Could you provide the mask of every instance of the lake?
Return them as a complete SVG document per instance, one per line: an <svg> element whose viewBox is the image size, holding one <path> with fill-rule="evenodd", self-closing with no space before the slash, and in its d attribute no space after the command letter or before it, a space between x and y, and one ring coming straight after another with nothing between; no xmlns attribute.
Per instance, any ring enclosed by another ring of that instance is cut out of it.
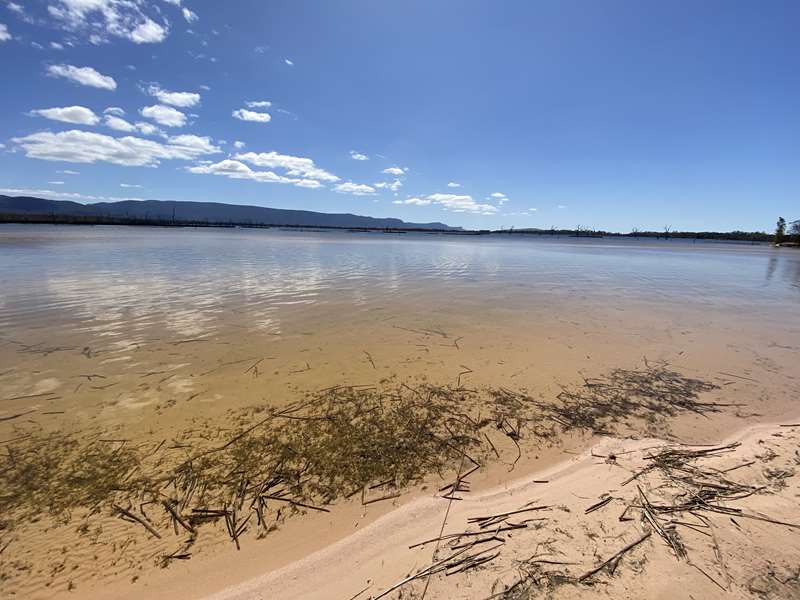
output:
<svg viewBox="0 0 800 600"><path fill-rule="evenodd" d="M27 397L4 403L8 412L35 401L40 411L62 411L80 421L88 414L110 423L133 421L133 426L151 427L144 406L162 411L159 423L182 422L200 409L211 414L267 396L280 403L313 388L391 378L491 384L510 383L545 393L585 372L595 372L648 359L669 361L700 373L732 372L762 378L788 369L800 340L800 252L761 245L654 240L362 233L236 229L38 226L0 225L0 398ZM775 397L770 406L781 407L787 400Z"/></svg>

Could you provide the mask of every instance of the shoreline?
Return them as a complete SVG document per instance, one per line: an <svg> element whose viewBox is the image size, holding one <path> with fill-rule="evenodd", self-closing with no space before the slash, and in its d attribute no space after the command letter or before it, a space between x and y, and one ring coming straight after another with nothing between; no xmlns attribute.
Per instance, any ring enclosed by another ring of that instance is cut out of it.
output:
<svg viewBox="0 0 800 600"><path fill-rule="evenodd" d="M274 569L264 570L263 561L274 562L279 543L268 546L249 545L246 552L211 555L170 567L170 572L157 572L152 580L134 585L120 583L101 589L83 589L83 597L93 600L109 597L110 590L120 600L146 596L155 600L252 600L257 598L294 599L351 597L371 582L369 591L357 597L364 600L379 592L378 586L387 588L430 561L430 547L412 553L408 546L434 536L440 526L446 507L446 500L413 490L403 496L406 500L396 507L377 507L381 512L367 516L364 507L339 507L336 518L342 531L356 522L358 530L319 547L319 541L327 537L325 519L314 513L301 518L285 533L296 542L288 554L295 554L305 546L309 552ZM721 445L736 441L752 443L758 438L789 431L782 422L749 424L723 436L693 445L653 438L629 439L607 437L589 445L578 454L565 457L545 467L479 491L463 494L463 500L453 503L445 532L463 525L468 517L480 513L515 509L532 500L545 504L568 506L572 512L565 515L581 514L628 471L606 464L598 457L612 451L619 456L656 446L700 447L709 444ZM671 568L671 557L661 558L665 568ZM794 521L800 523L800 511L794 508ZM449 598L450 590L431 598ZM715 590L709 589L706 597L715 597ZM585 567L591 564L591 555L586 557ZM616 526L616 512L609 527ZM800 434L800 427L790 430ZM459 598L485 597L468 595ZM471 579L482 577L473 573Z"/></svg>
<svg viewBox="0 0 800 600"><path fill-rule="evenodd" d="M216 593L191 596L200 600L251 600L257 598L279 598L287 600L303 598L331 598L333 589L345 594L359 592L365 581L353 582L353 571L374 573L366 598L383 591L374 581L392 581L376 567L393 560L397 580L404 569L418 567L418 557L412 557L407 542L418 542L435 530L448 503L439 497L427 497L416 499L395 509L356 533L281 568L241 582ZM566 502L567 489L577 485L593 490L592 480L596 475L598 457L611 452L619 455L645 451L675 444L662 439L648 438L633 440L611 437L593 445L586 451L546 468L477 494L463 494L463 500L450 508L447 524L457 523L469 514L508 510L532 501L547 503L547 499L560 497ZM720 446L735 443L748 447L761 438L785 433L790 426L784 423L750 425L728 435L718 442L709 442ZM800 524L800 508L794 511L795 523ZM698 448L708 444L686 444L681 447ZM411 555L403 561L403 551ZM800 434L800 423L793 427Z"/></svg>

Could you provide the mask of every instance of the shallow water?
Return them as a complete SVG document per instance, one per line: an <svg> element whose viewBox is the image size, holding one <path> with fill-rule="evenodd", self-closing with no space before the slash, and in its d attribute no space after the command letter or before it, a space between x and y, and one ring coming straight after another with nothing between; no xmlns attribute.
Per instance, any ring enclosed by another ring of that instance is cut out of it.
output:
<svg viewBox="0 0 800 600"><path fill-rule="evenodd" d="M267 230L3 225L0 236L0 416L24 409L67 415L52 421L99 419L104 424L133 421L144 430L174 426L199 413L212 414L257 401L286 402L307 391L344 383L377 383L388 378L482 385L515 385L546 395L583 375L658 358L705 376L731 371L750 379L771 380L770 407L786 407L794 390L800 327L800 251L755 245L654 240L523 238Z"/></svg>
<svg viewBox="0 0 800 600"><path fill-rule="evenodd" d="M325 312L326 305L348 305L348 317L356 317L378 306L419 302L421 311L431 305L476 310L500 306L520 310L561 301L641 302L658 307L705 306L720 316L757 313L759 318L773 320L792 318L800 307L800 252L763 246L678 241L584 240L573 238L444 237L439 235L288 232L276 230L162 229L156 228L37 226L0 226L0 328L7 333L62 328L124 336L153 326L164 327L178 335L206 335L218 332L232 320L279 333L283 323Z"/></svg>

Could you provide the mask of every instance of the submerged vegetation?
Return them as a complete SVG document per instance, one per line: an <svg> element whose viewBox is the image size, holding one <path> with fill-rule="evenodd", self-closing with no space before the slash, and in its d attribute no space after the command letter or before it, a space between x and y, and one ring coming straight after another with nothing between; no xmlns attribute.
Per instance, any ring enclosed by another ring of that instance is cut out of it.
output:
<svg viewBox="0 0 800 600"><path fill-rule="evenodd" d="M237 544L245 529L254 528L264 535L290 513L305 510L327 511L326 505L359 493L364 504L398 496L401 490L435 473L444 479L460 465L473 469L499 459L505 447L515 464L526 446L554 443L564 431L604 432L646 419L650 426L686 410L699 413L718 410L724 405L700 401L699 394L715 388L709 383L685 377L663 365L617 371L566 390L548 403L521 391L403 384L380 388L342 386L325 389L283 409L259 405L237 413L226 427L212 422L169 440L155 440L136 445L132 440L103 438L99 433L22 431L7 444L0 469L0 510L8 527L20 526L44 512L68 522L73 512L113 514L140 526L142 534L156 536L165 527L183 528L194 538L200 524L224 519L230 539Z"/></svg>

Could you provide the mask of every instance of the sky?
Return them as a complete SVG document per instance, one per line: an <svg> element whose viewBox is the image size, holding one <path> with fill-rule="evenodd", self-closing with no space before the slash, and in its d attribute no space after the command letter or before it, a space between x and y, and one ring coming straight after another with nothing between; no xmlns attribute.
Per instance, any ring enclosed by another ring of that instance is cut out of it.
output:
<svg viewBox="0 0 800 600"><path fill-rule="evenodd" d="M609 230L772 230L778 216L800 219L800 3L795 1L497 0L273 0L0 0L0 194L31 195L87 202L121 199L195 200L358 214L476 228L589 228Z"/></svg>

